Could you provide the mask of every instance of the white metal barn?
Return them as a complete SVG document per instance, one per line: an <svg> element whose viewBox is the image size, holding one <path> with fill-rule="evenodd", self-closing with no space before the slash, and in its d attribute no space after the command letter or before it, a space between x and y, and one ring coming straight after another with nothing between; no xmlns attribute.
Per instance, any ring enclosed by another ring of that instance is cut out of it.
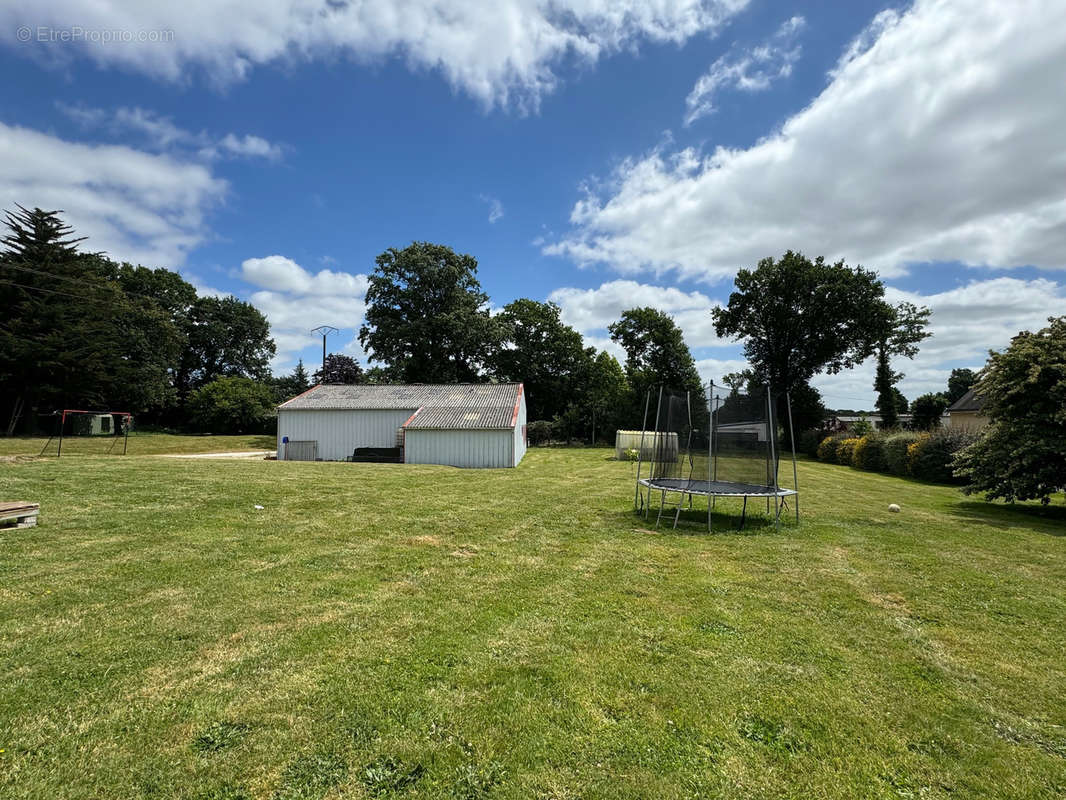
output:
<svg viewBox="0 0 1066 800"><path fill-rule="evenodd" d="M526 452L526 405L522 383L502 384L318 385L278 407L278 459L335 461L360 459L355 451L379 449L397 457L384 460L478 468L516 467Z"/></svg>

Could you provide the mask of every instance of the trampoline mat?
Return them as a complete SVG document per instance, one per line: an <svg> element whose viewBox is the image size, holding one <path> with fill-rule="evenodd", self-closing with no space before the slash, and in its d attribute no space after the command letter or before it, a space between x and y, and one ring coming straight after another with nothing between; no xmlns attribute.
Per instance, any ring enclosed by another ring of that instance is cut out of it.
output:
<svg viewBox="0 0 1066 800"><path fill-rule="evenodd" d="M733 482L660 478L661 479L642 479L640 483L652 489L688 493L686 494L703 495L749 497L759 497L788 496L796 494L795 490L779 488L775 491L773 487L762 485Z"/></svg>

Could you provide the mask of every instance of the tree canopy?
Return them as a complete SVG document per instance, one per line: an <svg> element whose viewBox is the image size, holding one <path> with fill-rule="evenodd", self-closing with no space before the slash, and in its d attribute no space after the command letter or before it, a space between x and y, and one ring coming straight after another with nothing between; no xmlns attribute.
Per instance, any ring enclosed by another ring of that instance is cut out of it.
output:
<svg viewBox="0 0 1066 800"><path fill-rule="evenodd" d="M565 411L577 394L590 366L593 351L586 351L580 333L561 322L559 305L522 298L507 304L495 318L500 338L498 346L489 358L492 374L501 381L525 381L529 420L551 419Z"/></svg>
<svg viewBox="0 0 1066 800"><path fill-rule="evenodd" d="M992 352L975 388L984 402L982 413L990 419L977 441L960 453L956 460L957 473L968 480L967 493L984 493L989 500L999 498L1009 501L1038 499L1047 505L1051 496L1066 487L1066 316L1049 319L1049 326L1035 333L1022 331L1003 352Z"/></svg>
<svg viewBox="0 0 1066 800"><path fill-rule="evenodd" d="M949 405L955 403L965 395L975 384L978 378L977 374L974 370L966 368L956 368L951 371L948 381L946 396Z"/></svg>
<svg viewBox="0 0 1066 800"><path fill-rule="evenodd" d="M895 371L891 366L891 358L895 356L912 358L918 353L918 343L930 335L926 327L931 311L927 308L920 308L909 302L902 302L894 306L882 301L871 311L880 329L875 336L876 368L874 386L877 396L876 407L880 413L882 430L898 427L898 414L906 411L905 403L900 407L901 396L895 384L904 377L903 373Z"/></svg>
<svg viewBox="0 0 1066 800"><path fill-rule="evenodd" d="M761 260L754 270L741 269L734 280L735 287L726 306L711 311L718 336L744 340L744 353L759 382L770 382L775 391L789 391L821 372L833 374L860 363L872 354L883 331L883 317L870 312L883 307L884 287L873 272L860 267L850 268L842 261L829 265L821 256L812 261L800 253L789 250L780 259L766 258Z"/></svg>
<svg viewBox="0 0 1066 800"><path fill-rule="evenodd" d="M927 393L918 397L911 403L912 427L917 430L930 430L939 426L941 418L948 405L946 398L942 393Z"/></svg>
<svg viewBox="0 0 1066 800"><path fill-rule="evenodd" d="M164 309L149 297L128 295L117 278L117 265L98 254L81 252L71 230L59 217L60 212L21 208L6 215L7 234L0 241L6 249L0 254L0 306L5 310L0 326L0 384L8 418L7 431L13 431L20 419L29 422L32 413L45 414L62 407L107 406L138 410L165 402L169 394L168 368L180 350L180 333Z"/></svg>
<svg viewBox="0 0 1066 800"><path fill-rule="evenodd" d="M370 360L388 364L394 377L399 381L441 383L478 381L497 340L496 327L488 311L488 296L482 290L477 277L477 261L472 255L455 253L450 247L426 242L415 242L403 249L390 248L377 257L375 270L369 278L364 321L359 334L360 341L370 354Z"/></svg>
<svg viewBox="0 0 1066 800"><path fill-rule="evenodd" d="M261 381L269 376L268 360L275 353L266 319L252 306L239 300L198 297L195 288L172 271L114 262L102 254L81 251L82 241L62 219L59 211L19 208L6 214L7 234L0 238L0 304L5 312L0 324L0 412L7 417L7 431L32 430L35 417L66 407L121 409L171 423L183 424L187 419L179 405L189 392L218 375L244 375Z"/></svg>
<svg viewBox="0 0 1066 800"><path fill-rule="evenodd" d="M274 395L265 383L243 377L218 377L193 392L189 399L190 418L194 426L204 431L218 433L254 433L262 431L266 421L274 412Z"/></svg>
<svg viewBox="0 0 1066 800"><path fill-rule="evenodd" d="M330 384L358 384L364 382L364 372L356 359L344 354L328 354L325 359L324 372L321 367L313 373L315 383Z"/></svg>
<svg viewBox="0 0 1066 800"><path fill-rule="evenodd" d="M626 351L625 371L632 388L640 395L649 388L660 384L681 390L702 391L701 381L693 358L680 329L667 313L651 307L624 310L620 320L607 326L612 339Z"/></svg>

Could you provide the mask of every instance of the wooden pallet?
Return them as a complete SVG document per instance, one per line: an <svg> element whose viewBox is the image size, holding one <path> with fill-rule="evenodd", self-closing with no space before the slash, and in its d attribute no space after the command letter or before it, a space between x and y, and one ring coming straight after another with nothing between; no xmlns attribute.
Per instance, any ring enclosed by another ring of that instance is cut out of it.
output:
<svg viewBox="0 0 1066 800"><path fill-rule="evenodd" d="M36 526L39 513L39 504L25 501L13 501L9 502L0 502L0 528L26 528Z"/></svg>

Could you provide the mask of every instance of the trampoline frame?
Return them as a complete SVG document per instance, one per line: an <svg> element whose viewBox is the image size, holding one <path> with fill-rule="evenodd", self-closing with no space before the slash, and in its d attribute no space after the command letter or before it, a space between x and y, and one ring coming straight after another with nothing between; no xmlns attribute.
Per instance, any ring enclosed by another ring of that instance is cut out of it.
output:
<svg viewBox="0 0 1066 800"><path fill-rule="evenodd" d="M673 525L675 530L687 495L691 509L693 496L708 497L707 523L709 532L713 532L712 514L717 497L743 497L742 512L738 530L744 527L748 498L766 498L769 515L771 497L774 503L773 514L775 529L779 531L781 515L787 508L792 497L796 521L800 522L798 479L794 432L792 420L790 393L785 393L794 480L792 489L782 488L778 482L778 453L776 445L777 422L770 384L765 384L766 392L769 462L774 467L767 471L772 481L764 486L756 484L717 480L717 463L715 442L717 427L713 421L715 409L711 409L709 418L710 432L708 439L709 457L713 472L710 480L698 480L679 478L656 479L651 477L641 478L645 436L651 393L647 394L638 455L634 503L634 508L646 518L650 516L652 491L661 493L656 525L658 529L669 494L678 494ZM663 391L660 385L658 395L655 437L663 433L658 430ZM712 381L708 386L708 403L714 404L714 385ZM691 420L691 393L686 391L686 406ZM648 489L646 499L640 487ZM666 481L680 483L680 485L667 485ZM725 490L712 489L716 485ZM706 488L696 488L701 484ZM690 458L690 477L692 467Z"/></svg>

